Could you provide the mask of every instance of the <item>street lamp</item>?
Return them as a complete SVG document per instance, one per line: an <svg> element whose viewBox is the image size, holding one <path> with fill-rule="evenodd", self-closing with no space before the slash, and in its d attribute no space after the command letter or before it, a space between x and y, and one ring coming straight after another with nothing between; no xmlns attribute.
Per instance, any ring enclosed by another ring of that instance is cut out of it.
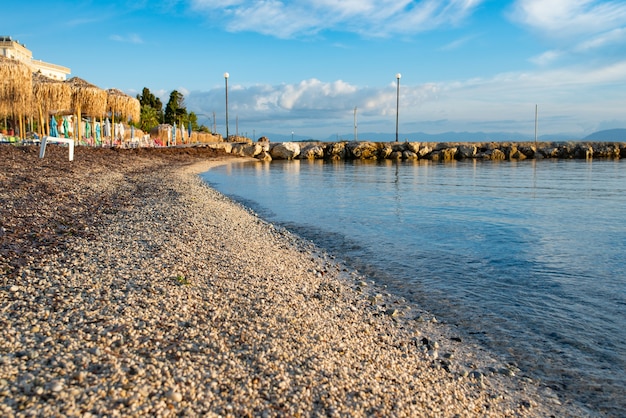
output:
<svg viewBox="0 0 626 418"><path fill-rule="evenodd" d="M225 71L224 75L225 81L225 89L226 119L226 141L228 141L229 135L228 111L228 83L229 73Z"/></svg>
<svg viewBox="0 0 626 418"><path fill-rule="evenodd" d="M397 97L396 116L396 142L398 142L398 128L399 116L398 118L399 112L399 94L400 82L401 74L397 72L396 76L397 84Z"/></svg>
<svg viewBox="0 0 626 418"><path fill-rule="evenodd" d="M354 140L356 143L357 139L357 108L355 105L354 112Z"/></svg>

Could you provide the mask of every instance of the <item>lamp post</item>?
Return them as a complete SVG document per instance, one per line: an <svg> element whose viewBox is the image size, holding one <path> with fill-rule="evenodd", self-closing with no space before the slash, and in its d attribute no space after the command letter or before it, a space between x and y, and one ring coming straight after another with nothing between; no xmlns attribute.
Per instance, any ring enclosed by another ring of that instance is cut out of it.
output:
<svg viewBox="0 0 626 418"><path fill-rule="evenodd" d="M354 140L356 143L357 139L357 108L355 105L354 112Z"/></svg>
<svg viewBox="0 0 626 418"><path fill-rule="evenodd" d="M535 148L535 152L537 152L537 142L538 124L538 106L536 103L535 112L535 129L534 136Z"/></svg>
<svg viewBox="0 0 626 418"><path fill-rule="evenodd" d="M225 71L224 75L225 81L225 95L226 115L226 141L228 141L229 135L228 111L228 83L229 73Z"/></svg>
<svg viewBox="0 0 626 418"><path fill-rule="evenodd" d="M398 142L398 136L399 110L399 94L400 82L401 74L397 72L396 76L397 84L397 97L396 116L396 137L395 141Z"/></svg>

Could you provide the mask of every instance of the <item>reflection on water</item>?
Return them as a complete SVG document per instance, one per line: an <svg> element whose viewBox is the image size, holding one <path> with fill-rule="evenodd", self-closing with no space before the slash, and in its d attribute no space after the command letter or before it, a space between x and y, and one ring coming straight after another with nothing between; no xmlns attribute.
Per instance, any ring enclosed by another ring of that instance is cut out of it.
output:
<svg viewBox="0 0 626 418"><path fill-rule="evenodd" d="M210 171L205 178L220 191L241 200L272 222L280 223L339 256L353 266L466 331L559 391L591 404L594 409L615 415L626 409L626 342L626 332L622 329L626 299L626 264L621 260L626 249L626 225L622 220L626 203L626 165L620 161L587 161L457 162L442 164L430 162L330 162L300 161L232 165Z"/></svg>

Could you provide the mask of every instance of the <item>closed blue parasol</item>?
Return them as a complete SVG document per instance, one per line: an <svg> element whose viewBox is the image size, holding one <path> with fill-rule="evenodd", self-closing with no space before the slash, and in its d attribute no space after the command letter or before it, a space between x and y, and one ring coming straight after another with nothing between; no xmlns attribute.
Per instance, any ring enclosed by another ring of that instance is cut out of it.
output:
<svg viewBox="0 0 626 418"><path fill-rule="evenodd" d="M176 145L176 132L177 126L176 128L176 123L174 122L172 130L172 139L173 145Z"/></svg>
<svg viewBox="0 0 626 418"><path fill-rule="evenodd" d="M190 121L188 124L188 139L191 140L192 130L192 125Z"/></svg>
<svg viewBox="0 0 626 418"><path fill-rule="evenodd" d="M67 118L65 117L64 116L62 125L63 125L64 136L65 138L69 138L69 123Z"/></svg>
<svg viewBox="0 0 626 418"><path fill-rule="evenodd" d="M54 116L52 116L50 122L50 136L54 137L58 137L58 131L57 124L56 120Z"/></svg>

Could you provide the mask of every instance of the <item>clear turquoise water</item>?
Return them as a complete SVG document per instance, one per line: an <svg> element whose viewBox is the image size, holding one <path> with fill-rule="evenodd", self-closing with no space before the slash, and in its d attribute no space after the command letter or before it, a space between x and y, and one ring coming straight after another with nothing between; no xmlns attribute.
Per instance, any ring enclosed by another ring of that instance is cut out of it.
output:
<svg viewBox="0 0 626 418"><path fill-rule="evenodd" d="M585 403L598 413L621 417L626 409L626 209L626 161L549 160L516 162L461 162L441 164L429 162L340 162L300 161L244 164L240 162L205 172L204 179L219 191L247 205L269 221L284 226L324 248L368 276L429 310L441 320L457 325L469 336L519 366L525 373L543 381L562 395Z"/></svg>

